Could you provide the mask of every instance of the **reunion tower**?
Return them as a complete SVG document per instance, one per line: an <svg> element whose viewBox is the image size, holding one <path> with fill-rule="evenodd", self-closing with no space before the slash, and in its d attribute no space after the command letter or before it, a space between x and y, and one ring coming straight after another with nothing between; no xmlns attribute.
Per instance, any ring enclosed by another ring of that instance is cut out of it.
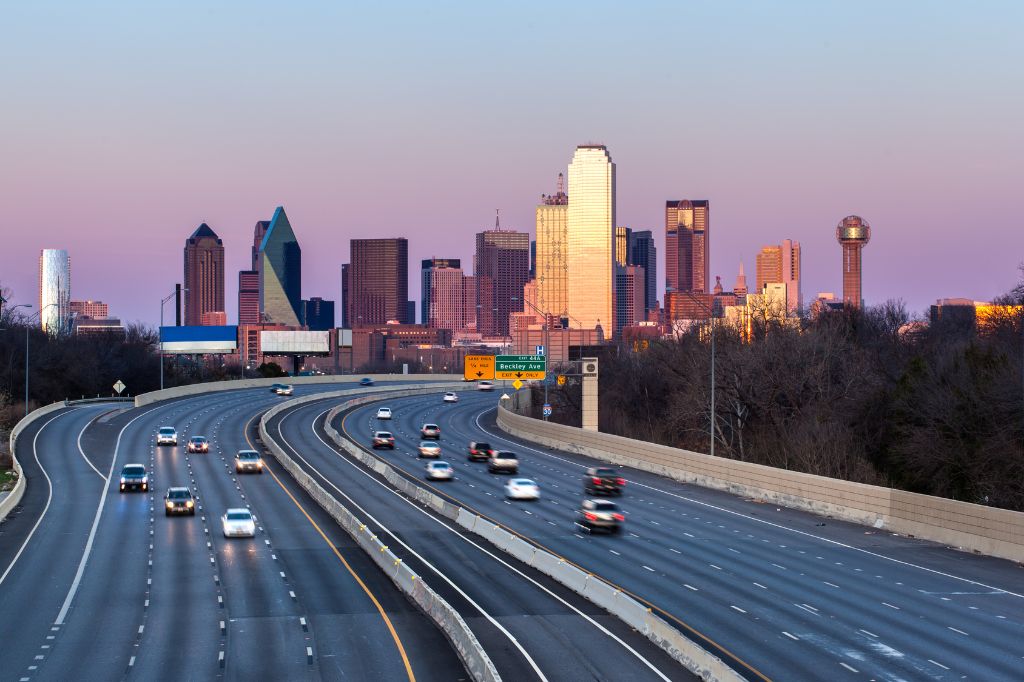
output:
<svg viewBox="0 0 1024 682"><path fill-rule="evenodd" d="M862 218L856 215L850 215L841 220L836 227L836 237L842 247L843 257L843 299L844 305L858 308L863 306L862 291L862 248L870 241L871 229L870 224Z"/></svg>

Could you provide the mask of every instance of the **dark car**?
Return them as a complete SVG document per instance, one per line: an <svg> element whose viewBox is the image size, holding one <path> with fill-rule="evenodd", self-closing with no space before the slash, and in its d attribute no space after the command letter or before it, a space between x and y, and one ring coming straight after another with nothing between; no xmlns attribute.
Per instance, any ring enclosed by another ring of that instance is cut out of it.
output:
<svg viewBox="0 0 1024 682"><path fill-rule="evenodd" d="M606 494L620 496L623 492L623 488L625 484L625 480L618 475L615 469L606 467L593 467L587 469L584 479L584 492L588 495Z"/></svg>
<svg viewBox="0 0 1024 682"><path fill-rule="evenodd" d="M362 378L359 383L362 386L373 386L374 382L372 378L366 377L368 378Z"/></svg>
<svg viewBox="0 0 1024 682"><path fill-rule="evenodd" d="M187 444L187 452L192 453L209 453L209 443L206 437L200 436L195 436L190 438Z"/></svg>
<svg viewBox="0 0 1024 682"><path fill-rule="evenodd" d="M145 466L139 463L130 463L125 465L122 469L120 477L120 492L137 489L146 492L149 488L149 484L147 472Z"/></svg>
<svg viewBox="0 0 1024 682"><path fill-rule="evenodd" d="M173 514L182 514L195 515L195 501L188 487L170 487L164 497L165 503L165 515L170 516Z"/></svg>
<svg viewBox="0 0 1024 682"><path fill-rule="evenodd" d="M467 458L471 461L487 461L493 453L493 450L489 443L483 442L470 442L468 448L468 453Z"/></svg>
<svg viewBox="0 0 1024 682"><path fill-rule="evenodd" d="M614 502L602 500L585 499L576 513L574 524L590 533L599 530L606 531L612 534L620 534L624 516Z"/></svg>

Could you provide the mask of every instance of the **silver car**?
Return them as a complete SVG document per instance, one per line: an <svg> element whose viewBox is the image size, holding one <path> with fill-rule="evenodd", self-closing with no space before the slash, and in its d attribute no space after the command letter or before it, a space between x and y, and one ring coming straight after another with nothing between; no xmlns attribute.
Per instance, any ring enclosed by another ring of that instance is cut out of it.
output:
<svg viewBox="0 0 1024 682"><path fill-rule="evenodd" d="M441 446L435 441L421 441L418 450L418 457L423 458L439 458L441 455Z"/></svg>
<svg viewBox="0 0 1024 682"><path fill-rule="evenodd" d="M491 454L487 465L489 473L507 473L514 474L518 473L518 458L514 453L507 451L496 451Z"/></svg>
<svg viewBox="0 0 1024 682"><path fill-rule="evenodd" d="M223 534L226 537L254 537L256 532L255 520L250 511L245 508L231 508L221 517Z"/></svg>
<svg viewBox="0 0 1024 682"><path fill-rule="evenodd" d="M449 463L442 461L434 461L427 464L425 469L426 473L427 480L451 480L454 475L453 470Z"/></svg>

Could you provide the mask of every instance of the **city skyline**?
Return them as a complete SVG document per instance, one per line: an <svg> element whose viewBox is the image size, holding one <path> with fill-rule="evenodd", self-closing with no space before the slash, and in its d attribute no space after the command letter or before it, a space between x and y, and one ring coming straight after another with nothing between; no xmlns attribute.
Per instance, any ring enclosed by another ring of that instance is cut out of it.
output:
<svg viewBox="0 0 1024 682"><path fill-rule="evenodd" d="M150 7L137 14L68 6L68 21L54 24L42 6L17 6L7 14L11 39L3 46L9 62L33 65L10 74L10 96L33 105L4 111L4 121L20 134L5 142L1 273L19 303L34 301L37 250L52 244L74 255L76 288L106 301L121 318L156 323L161 292L180 278L180 261L164 255L179 249L184 230L207 221L225 241L228 278L247 267L243 243L267 206L286 205L307 249L303 287L321 293L338 291L338 257L350 239L405 232L387 206L398 198L417 205L417 226L408 232L412 262L439 255L471 260L474 236L500 206L507 225L525 231L534 223L536 201L579 142L594 140L610 145L619 166L617 224L652 232L663 245L663 202L674 197L705 197L716 206L709 281L732 282L741 259L751 274L759 247L788 237L802 244L805 296L843 288L836 266L834 223L845 214L863 215L880 228L864 262L864 300L869 305L900 297L918 314L941 296L989 300L1016 284L1024 241L1016 204L1017 159L1024 155L1024 98L1012 65L1024 62L1016 30L1024 9L1012 2L985 7L860 4L855 6L747 8L744 12L665 5L646 13L599 5L584 15L566 8L544 7L549 21L528 24L529 10L442 8L430 37L418 31L427 9L412 7L396 25L382 8L253 9L244 16L213 7L201 25ZM396 49L364 71L343 68L361 55L381 53L383 25ZM677 52L671 26L701 24L692 50ZM585 37L603 29L621 37L620 50L599 50ZM308 107L255 106L279 90ZM965 256L957 240L933 238L967 229L974 248ZM565 86L546 89L541 106L533 104L542 73ZM71 46L91 67L66 75ZM272 40L282 48L273 55L247 49L256 40ZM485 35L501 48L463 57ZM364 106L353 108L339 92L365 91ZM228 294L227 319L236 319L237 300ZM952 76L960 89L958 98L945 96ZM701 103L691 100L693 82L701 82ZM111 285L111 270L132 286ZM168 104L169 90L185 96ZM415 280L409 297L421 298ZM182 54L182 41L198 45ZM127 40L134 58L123 59ZM410 111L409 96L423 104Z"/></svg>

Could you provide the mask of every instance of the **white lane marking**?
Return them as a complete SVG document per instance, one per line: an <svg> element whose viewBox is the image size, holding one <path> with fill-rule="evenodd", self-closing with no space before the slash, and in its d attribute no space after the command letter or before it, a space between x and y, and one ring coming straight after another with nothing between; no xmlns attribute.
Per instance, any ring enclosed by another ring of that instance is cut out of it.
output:
<svg viewBox="0 0 1024 682"><path fill-rule="evenodd" d="M962 635L969 636L968 633L965 632L956 628L949 626L947 626L948 629L952 631L956 632Z"/></svg>
<svg viewBox="0 0 1024 682"><path fill-rule="evenodd" d="M785 631L782 631L782 634L791 639L796 640L794 641L799 641L799 638Z"/></svg>
<svg viewBox="0 0 1024 682"><path fill-rule="evenodd" d="M753 582L754 585L758 587L763 589L767 589L765 586L760 584L761 583Z"/></svg>
<svg viewBox="0 0 1024 682"><path fill-rule="evenodd" d="M876 638L879 636L869 631L862 629L859 630L859 631L871 637Z"/></svg>
<svg viewBox="0 0 1024 682"><path fill-rule="evenodd" d="M630 479L631 486L645 488L657 492L707 508L743 518L749 521L817 540L821 542L908 567L986 588L1024 599L1024 594L1000 588L959 576L891 557L808 532L789 527L744 513L675 493ZM482 415L497 409L492 406L478 413L474 421L481 432L488 434L491 438L503 441L521 449L529 451L584 469L588 466L528 446L483 428L480 422Z"/></svg>
<svg viewBox="0 0 1024 682"><path fill-rule="evenodd" d="M101 472L96 468L86 455L82 446L82 436L89 425L91 425L99 415L96 416L80 431L76 440L78 449L81 456L89 466L100 478L105 480L105 478Z"/></svg>
<svg viewBox="0 0 1024 682"><path fill-rule="evenodd" d="M949 670L950 669L946 666L932 659L927 659L928 661L929 662L945 670Z"/></svg>
<svg viewBox="0 0 1024 682"><path fill-rule="evenodd" d="M323 417L329 410L324 410L313 421L310 426L312 432L328 451L334 454L341 460L403 501L411 507L448 530L458 537L504 566L563 604L604 634L619 644L642 662L661 679L668 682L669 678L662 673L649 661L627 643L583 612L499 557L416 505L398 492L384 485L328 444L316 431L316 421ZM347 495L296 451L285 439L281 430L284 418L278 421L278 433L283 443L300 459L325 482L344 497L369 519L386 531L402 546L425 565L429 567L484 615L495 627L503 632L523 654L541 679L547 679L514 637L444 574L434 567Z"/></svg>
<svg viewBox="0 0 1024 682"><path fill-rule="evenodd" d="M61 609L55 621L56 625L62 625L79 586L91 552L99 522L102 516L104 505L110 486L110 481L117 461L121 439L126 429L139 419L149 414L157 408L141 413L129 421L119 432L115 445L114 453L98 505L97 509L87 542L74 579Z"/></svg>
<svg viewBox="0 0 1024 682"><path fill-rule="evenodd" d="M617 556L621 556L621 554L617 551L613 550L609 550L609 551Z"/></svg>
<svg viewBox="0 0 1024 682"><path fill-rule="evenodd" d="M0 578L0 586L2 584L17 562L39 526L45 517L51 503L53 490L51 480L38 458L37 444L37 440L41 432L53 421L57 419L73 412L73 409L50 418L38 429L32 441L32 447L35 461L40 468L47 482L48 488L48 492L47 501L42 512L19 549L3 574Z"/></svg>
<svg viewBox="0 0 1024 682"><path fill-rule="evenodd" d="M850 671L854 673L858 673L859 671L858 670L843 662L839 662L840 665Z"/></svg>
<svg viewBox="0 0 1024 682"><path fill-rule="evenodd" d="M817 613L818 609L805 603L801 603L802 606L812 610Z"/></svg>
<svg viewBox="0 0 1024 682"><path fill-rule="evenodd" d="M684 584L683 586L688 589L694 591L699 591L698 588L692 586L688 584Z"/></svg>
<svg viewBox="0 0 1024 682"><path fill-rule="evenodd" d="M723 570L718 566L713 564L709 564L710 567L717 570Z"/></svg>
<svg viewBox="0 0 1024 682"><path fill-rule="evenodd" d="M807 612L820 617L820 615L816 611L809 608L804 605L794 603L794 606L803 610L807 611Z"/></svg>
<svg viewBox="0 0 1024 682"><path fill-rule="evenodd" d="M839 588L839 586L835 584L831 583L827 581L823 581L824 583L825 584L830 586L834 588Z"/></svg>
<svg viewBox="0 0 1024 682"><path fill-rule="evenodd" d="M678 550L673 548L669 548L669 551L673 552L677 554L681 554L683 553Z"/></svg>
<svg viewBox="0 0 1024 682"><path fill-rule="evenodd" d="M781 569L783 570L787 570L786 567L780 565L775 563L772 563L771 565Z"/></svg>
<svg viewBox="0 0 1024 682"><path fill-rule="evenodd" d="M730 609L731 608L741 613L747 613L746 611L739 607L734 605L730 605Z"/></svg>
<svg viewBox="0 0 1024 682"><path fill-rule="evenodd" d="M886 602L882 602L881 601L882 605L886 606L895 610L901 610L900 607L895 606Z"/></svg>
<svg viewBox="0 0 1024 682"><path fill-rule="evenodd" d="M642 569L643 568L651 572L655 572L655 569L652 568L646 565L642 565Z"/></svg>

